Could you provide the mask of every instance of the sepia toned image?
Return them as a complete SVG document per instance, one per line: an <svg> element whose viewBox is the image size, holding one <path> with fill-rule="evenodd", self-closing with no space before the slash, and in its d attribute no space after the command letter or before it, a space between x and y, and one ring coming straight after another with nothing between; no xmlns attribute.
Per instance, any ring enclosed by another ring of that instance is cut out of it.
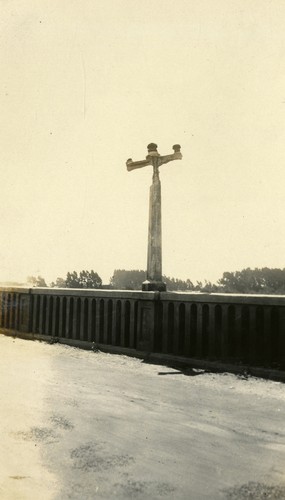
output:
<svg viewBox="0 0 285 500"><path fill-rule="evenodd" d="M285 2L277 0L0 0L0 105L1 109L0 158L1 173L0 362L0 500L68 500L110 499L217 500L285 500L285 189Z"/></svg>

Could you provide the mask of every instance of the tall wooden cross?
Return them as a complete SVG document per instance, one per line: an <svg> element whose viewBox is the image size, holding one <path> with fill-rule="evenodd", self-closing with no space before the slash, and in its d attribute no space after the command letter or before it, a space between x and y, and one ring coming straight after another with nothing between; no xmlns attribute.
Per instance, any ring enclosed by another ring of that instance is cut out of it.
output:
<svg viewBox="0 0 285 500"><path fill-rule="evenodd" d="M159 167L164 164L174 160L178 160L182 159L181 149L180 145L173 145L174 154L162 156L158 153L156 144L152 143L148 145L148 154L145 160L137 161L133 161L129 158L126 163L127 169L129 171L149 165L153 165L153 171L152 184L150 188L149 215L148 245L147 268L147 279L142 285L142 291L166 291L166 285L163 281L162 276L162 249L161 226L161 185L159 177Z"/></svg>

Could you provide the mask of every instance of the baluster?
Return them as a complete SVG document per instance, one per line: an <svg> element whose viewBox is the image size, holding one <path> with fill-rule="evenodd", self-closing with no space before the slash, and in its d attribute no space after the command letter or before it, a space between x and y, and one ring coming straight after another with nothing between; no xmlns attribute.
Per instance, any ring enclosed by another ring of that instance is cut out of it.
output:
<svg viewBox="0 0 285 500"><path fill-rule="evenodd" d="M0 327L4 326L3 325L3 292L0 292Z"/></svg>
<svg viewBox="0 0 285 500"><path fill-rule="evenodd" d="M191 303L186 303L185 306L185 327L184 346L184 352L186 356L190 356L191 340Z"/></svg>
<svg viewBox="0 0 285 500"><path fill-rule="evenodd" d="M199 303L198 305L197 303L197 332L196 351L196 356L198 357L202 357L203 349L203 304Z"/></svg>
<svg viewBox="0 0 285 500"><path fill-rule="evenodd" d="M8 293L4 293L4 328L8 328L9 324L9 295Z"/></svg>
<svg viewBox="0 0 285 500"><path fill-rule="evenodd" d="M284 371L285 367L285 307L280 307L279 310L279 322L278 343L278 356L281 366L281 367Z"/></svg>
<svg viewBox="0 0 285 500"><path fill-rule="evenodd" d="M130 348L134 348L135 346L135 300L131 300L130 303Z"/></svg>
<svg viewBox="0 0 285 500"><path fill-rule="evenodd" d="M179 354L179 336L180 332L179 323L179 305L181 305L177 302L175 302L174 305L174 311L173 338L173 353L177 355Z"/></svg>
<svg viewBox="0 0 285 500"><path fill-rule="evenodd" d="M10 304L9 319L9 323L10 329L14 329L14 293L11 293L10 298Z"/></svg>
<svg viewBox="0 0 285 500"><path fill-rule="evenodd" d="M264 309L264 339L262 353L262 360L270 363L272 360L272 339L273 335L271 322L271 318L272 308L267 306Z"/></svg>
<svg viewBox="0 0 285 500"><path fill-rule="evenodd" d="M59 299L59 309L58 322L59 320L58 329L58 336L59 338L63 336L63 296L60 296Z"/></svg>
<svg viewBox="0 0 285 500"><path fill-rule="evenodd" d="M236 312L235 319L235 324L234 345L234 356L239 359L241 358L242 354L242 306L238 305L237 304L235 314Z"/></svg>
<svg viewBox="0 0 285 500"><path fill-rule="evenodd" d="M226 305L222 305L221 308L221 356L222 360L224 360L228 359L229 355L229 307ZM234 315L235 313L236 312L234 308Z"/></svg>
<svg viewBox="0 0 285 500"><path fill-rule="evenodd" d="M219 344L220 342L220 331L216 332L217 320L217 315L219 310L215 304L210 304L209 307L209 339L208 350L208 354L210 358L214 358L217 357L216 346L216 339L217 337Z"/></svg>
<svg viewBox="0 0 285 500"><path fill-rule="evenodd" d="M49 331L50 325L49 326L50 314L50 304L51 298L52 297L48 296L46 298L46 311L45 324L44 333L49 335L50 333L50 329Z"/></svg>
<svg viewBox="0 0 285 500"><path fill-rule="evenodd" d="M72 328L72 332L71 339L77 339L77 326L78 316L77 318L78 310L78 301L77 297L74 297L73 304L73 309Z"/></svg>
<svg viewBox="0 0 285 500"><path fill-rule="evenodd" d="M85 331L84 333L85 327L85 298L83 297L79 299L80 301L80 314L79 323L80 321L79 328L79 338L81 341L85 340Z"/></svg>
<svg viewBox="0 0 285 500"><path fill-rule="evenodd" d="M92 298L88 298L88 312L87 329L87 340L88 342L92 342Z"/></svg>
<svg viewBox="0 0 285 500"><path fill-rule="evenodd" d="M56 326L57 314L57 297L53 296L53 302L52 319L52 326L51 333L54 338L56 336L57 324Z"/></svg>
<svg viewBox="0 0 285 500"><path fill-rule="evenodd" d="M71 320L71 312L70 314L71 306L71 298L69 295L66 299L66 315L65 334L65 338L70 338L70 331L72 327Z"/></svg>
<svg viewBox="0 0 285 500"><path fill-rule="evenodd" d="M15 330L18 331L19 329L19 297L19 293L15 294ZM0 318L1 316L1 305L0 307Z"/></svg>
<svg viewBox="0 0 285 500"><path fill-rule="evenodd" d="M108 344L108 320L109 322L108 313L108 305L109 307L108 300L106 299L104 299L104 315L103 334L103 339L102 341L104 345ZM101 339L102 337L102 331L101 333Z"/></svg>
<svg viewBox="0 0 285 500"><path fill-rule="evenodd" d="M120 344L123 348L125 345L125 324L126 318L125 319L126 304L125 306L126 302L127 301L123 300L121 302L121 342Z"/></svg>
<svg viewBox="0 0 285 500"><path fill-rule="evenodd" d="M103 324L104 319L105 318L101 319L102 313L103 315L101 304L102 304L101 301L103 299L96 299L96 312L97 310L96 319L96 326L95 339L96 343L100 343L100 334L101 324Z"/></svg>
<svg viewBox="0 0 285 500"><path fill-rule="evenodd" d="M249 361L254 362L256 361L258 357L257 346L257 341L259 344L262 340L261 336L262 332L257 332L257 308L254 306L250 306L249 309L249 332L245 332L249 335L248 341L245 345L249 346L248 347L249 357Z"/></svg>
<svg viewBox="0 0 285 500"><path fill-rule="evenodd" d="M168 353L168 315L169 303L168 301L164 301L163 304L163 310L162 329L162 352L164 353Z"/></svg>

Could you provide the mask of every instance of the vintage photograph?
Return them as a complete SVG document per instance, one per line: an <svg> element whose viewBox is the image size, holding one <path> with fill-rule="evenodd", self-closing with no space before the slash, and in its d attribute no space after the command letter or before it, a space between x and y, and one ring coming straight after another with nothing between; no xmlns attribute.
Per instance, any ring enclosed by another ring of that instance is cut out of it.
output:
<svg viewBox="0 0 285 500"><path fill-rule="evenodd" d="M1 176L0 257L0 500L285 500L285 43L285 1L273 0L0 0L0 160Z"/></svg>

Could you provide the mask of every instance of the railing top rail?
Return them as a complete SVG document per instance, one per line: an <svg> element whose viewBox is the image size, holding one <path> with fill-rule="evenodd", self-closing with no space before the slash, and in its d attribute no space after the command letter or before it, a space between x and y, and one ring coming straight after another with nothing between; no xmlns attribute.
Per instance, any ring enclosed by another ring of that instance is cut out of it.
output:
<svg viewBox="0 0 285 500"><path fill-rule="evenodd" d="M285 295L274 295L252 294L209 293L177 292L162 292L160 295L160 299L163 301L170 301L207 303L230 304L243 304L270 305L278 305L285 306Z"/></svg>
<svg viewBox="0 0 285 500"><path fill-rule="evenodd" d="M26 294L30 293L30 290L32 289L22 286L15 287L9 286L1 286L0 288L0 292L17 293L21 293Z"/></svg>
<svg viewBox="0 0 285 500"><path fill-rule="evenodd" d="M104 298L143 300L158 300L159 296L159 292L150 292L119 290L93 289L89 289L61 288L50 288L46 287L42 288L38 287L29 288L21 287L0 287L0 292L15 293L37 295L45 295L66 296Z"/></svg>

